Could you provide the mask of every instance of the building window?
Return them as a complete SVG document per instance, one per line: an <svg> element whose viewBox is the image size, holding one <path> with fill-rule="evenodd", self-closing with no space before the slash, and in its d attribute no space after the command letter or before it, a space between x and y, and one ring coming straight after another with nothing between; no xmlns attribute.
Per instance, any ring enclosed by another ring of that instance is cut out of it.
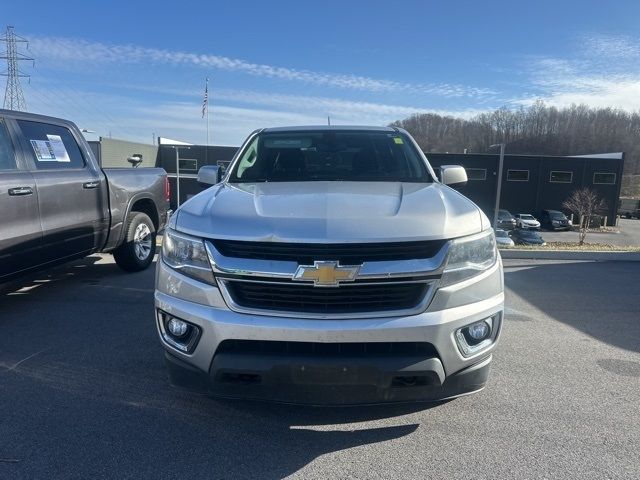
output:
<svg viewBox="0 0 640 480"><path fill-rule="evenodd" d="M529 182L529 170L522 170L508 169L507 172L507 181L520 182Z"/></svg>
<svg viewBox="0 0 640 480"><path fill-rule="evenodd" d="M614 185L616 181L616 173L604 173L596 172L593 176L593 184Z"/></svg>
<svg viewBox="0 0 640 480"><path fill-rule="evenodd" d="M180 172L196 172L198 171L197 164L197 159L187 159L189 158L181 159L183 158L179 159L179 166Z"/></svg>
<svg viewBox="0 0 640 480"><path fill-rule="evenodd" d="M572 183L573 172L567 171L551 171L549 181L551 183Z"/></svg>
<svg viewBox="0 0 640 480"><path fill-rule="evenodd" d="M465 168L467 175L468 180L481 181L486 180L487 169L475 168Z"/></svg>

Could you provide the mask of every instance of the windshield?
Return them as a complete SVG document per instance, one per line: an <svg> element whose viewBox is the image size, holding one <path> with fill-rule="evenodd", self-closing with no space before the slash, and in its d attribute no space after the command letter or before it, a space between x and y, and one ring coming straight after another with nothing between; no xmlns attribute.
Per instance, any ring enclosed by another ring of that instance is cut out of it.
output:
<svg viewBox="0 0 640 480"><path fill-rule="evenodd" d="M506 231L496 230L495 234L497 238L498 237L504 238L508 237L508 235Z"/></svg>
<svg viewBox="0 0 640 480"><path fill-rule="evenodd" d="M397 132L377 131L309 131L285 133L260 133L244 150L234 165L228 181L233 183L260 182L335 181L426 182L433 182L425 163L405 136Z"/></svg>
<svg viewBox="0 0 640 480"><path fill-rule="evenodd" d="M503 210L499 210L498 213L498 218L502 220L508 220L513 218L510 212Z"/></svg>
<svg viewBox="0 0 640 480"><path fill-rule="evenodd" d="M549 215L551 219L558 220L563 220L566 218L564 214L560 212L550 212Z"/></svg>
<svg viewBox="0 0 640 480"><path fill-rule="evenodd" d="M532 215L526 214L521 214L520 217L521 219L528 220L535 220L535 219Z"/></svg>
<svg viewBox="0 0 640 480"><path fill-rule="evenodd" d="M522 237L532 239L539 239L540 237L538 233L527 231L523 231L519 233Z"/></svg>

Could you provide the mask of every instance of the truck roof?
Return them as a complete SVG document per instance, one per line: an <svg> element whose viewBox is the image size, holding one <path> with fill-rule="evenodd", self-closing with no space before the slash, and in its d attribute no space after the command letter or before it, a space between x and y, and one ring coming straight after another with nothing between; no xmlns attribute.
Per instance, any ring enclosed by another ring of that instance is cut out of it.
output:
<svg viewBox="0 0 640 480"><path fill-rule="evenodd" d="M276 132L280 133L293 132L316 131L372 131L395 132L399 130L393 127L379 126L340 125L318 125L316 126L295 126L273 127L264 128L261 132Z"/></svg>
<svg viewBox="0 0 640 480"><path fill-rule="evenodd" d="M47 123L74 125L72 121L61 118L48 116L34 113L12 110L0 109L0 116L25 120L36 121Z"/></svg>

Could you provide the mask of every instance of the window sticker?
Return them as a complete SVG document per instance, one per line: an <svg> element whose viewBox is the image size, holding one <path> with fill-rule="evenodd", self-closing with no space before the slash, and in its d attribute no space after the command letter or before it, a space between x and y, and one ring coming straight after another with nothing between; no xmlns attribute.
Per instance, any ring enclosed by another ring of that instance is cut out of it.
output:
<svg viewBox="0 0 640 480"><path fill-rule="evenodd" d="M47 135L47 140L30 140L34 152L38 161L70 162L70 158L61 137L57 135Z"/></svg>
<svg viewBox="0 0 640 480"><path fill-rule="evenodd" d="M394 143L397 144L401 145L404 144L403 139L400 137L393 137Z"/></svg>
<svg viewBox="0 0 640 480"><path fill-rule="evenodd" d="M67 151L62 139L59 135L47 135L47 137L51 146L57 162L70 162L70 158Z"/></svg>
<svg viewBox="0 0 640 480"><path fill-rule="evenodd" d="M35 154L38 161L56 161L56 159L50 144L50 142L42 140L30 140L33 149Z"/></svg>
<svg viewBox="0 0 640 480"><path fill-rule="evenodd" d="M308 148L312 146L312 138L266 138L264 144L266 148L276 148L280 149L285 148Z"/></svg>

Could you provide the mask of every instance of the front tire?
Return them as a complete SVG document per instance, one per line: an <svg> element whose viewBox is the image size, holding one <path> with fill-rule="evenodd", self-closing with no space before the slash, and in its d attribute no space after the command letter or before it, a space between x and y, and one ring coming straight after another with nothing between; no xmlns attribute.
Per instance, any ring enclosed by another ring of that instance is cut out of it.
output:
<svg viewBox="0 0 640 480"><path fill-rule="evenodd" d="M145 269L152 263L156 249L156 234L155 227L149 216L141 212L132 212L127 216L125 239L123 244L116 249L113 253L116 264L125 271L132 272L141 271Z"/></svg>

